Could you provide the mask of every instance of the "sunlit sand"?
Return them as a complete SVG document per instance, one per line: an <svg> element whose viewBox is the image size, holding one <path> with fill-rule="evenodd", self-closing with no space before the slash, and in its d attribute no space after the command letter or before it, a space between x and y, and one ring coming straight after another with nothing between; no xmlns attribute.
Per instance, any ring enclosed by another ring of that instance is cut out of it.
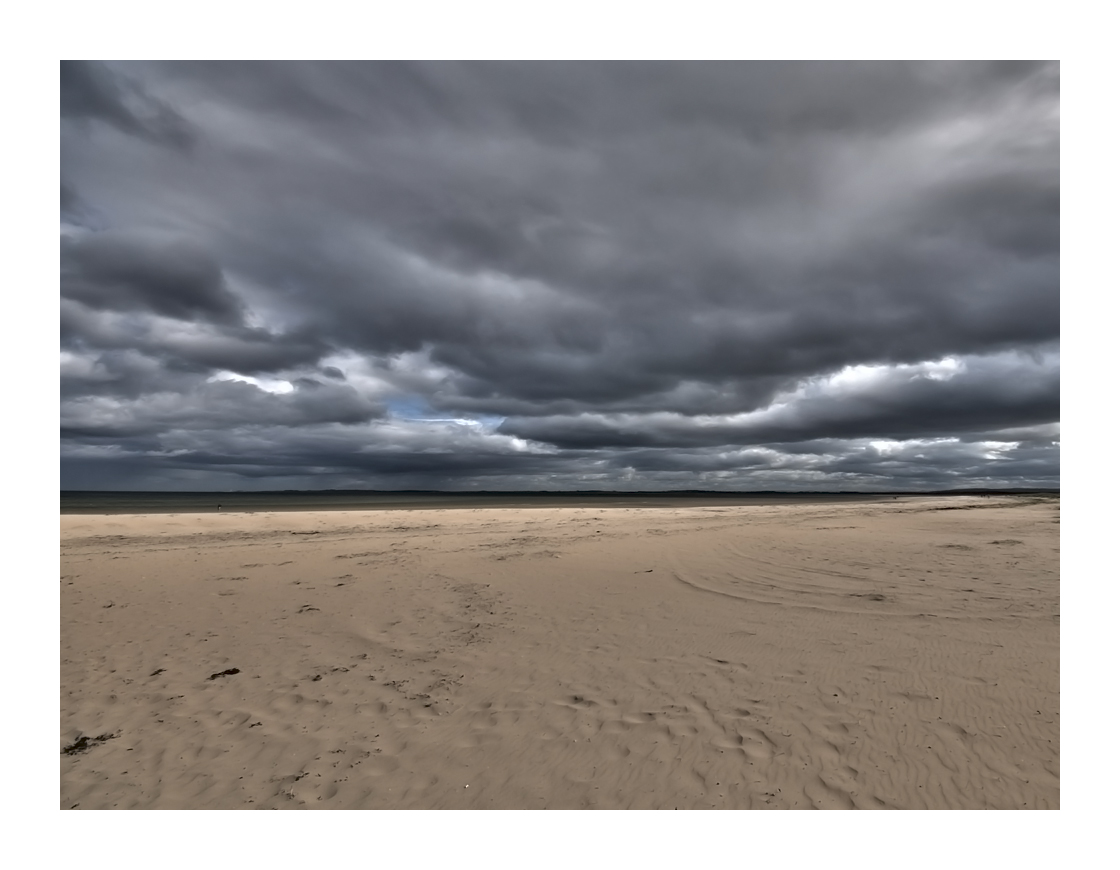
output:
<svg viewBox="0 0 1120 870"><path fill-rule="evenodd" d="M670 508L563 508L61 517L61 807L68 808L1055 808L1059 807L1059 503L1057 498L930 498L899 502Z"/></svg>

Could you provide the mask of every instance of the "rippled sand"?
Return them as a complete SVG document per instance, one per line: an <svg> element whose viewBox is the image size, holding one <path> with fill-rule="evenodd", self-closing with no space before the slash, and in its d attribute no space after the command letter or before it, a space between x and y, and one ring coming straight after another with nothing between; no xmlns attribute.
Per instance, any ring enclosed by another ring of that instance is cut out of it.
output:
<svg viewBox="0 0 1120 870"><path fill-rule="evenodd" d="M951 498L855 504L685 508L576 508L62 517L62 597L61 804L62 808L1055 808L1059 806L1059 531L1057 498Z"/></svg>

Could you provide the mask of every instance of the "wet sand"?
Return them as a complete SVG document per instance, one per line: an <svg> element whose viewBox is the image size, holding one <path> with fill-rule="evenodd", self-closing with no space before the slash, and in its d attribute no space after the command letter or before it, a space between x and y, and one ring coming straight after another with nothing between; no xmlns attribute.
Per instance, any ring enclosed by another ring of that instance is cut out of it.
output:
<svg viewBox="0 0 1120 870"><path fill-rule="evenodd" d="M1057 808L1059 804L1059 499L958 497L817 504L401 510L61 516L61 808Z"/></svg>

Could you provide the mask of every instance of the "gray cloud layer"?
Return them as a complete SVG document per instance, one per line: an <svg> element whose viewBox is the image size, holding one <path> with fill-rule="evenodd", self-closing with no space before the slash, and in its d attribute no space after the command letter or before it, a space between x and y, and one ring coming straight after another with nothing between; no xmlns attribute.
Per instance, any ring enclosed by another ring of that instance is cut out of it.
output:
<svg viewBox="0 0 1120 870"><path fill-rule="evenodd" d="M1059 469L1059 284L1058 66L1054 63L104 63L64 62L62 70L62 486L105 488L254 488L287 487L868 489L958 486L1057 486Z"/></svg>

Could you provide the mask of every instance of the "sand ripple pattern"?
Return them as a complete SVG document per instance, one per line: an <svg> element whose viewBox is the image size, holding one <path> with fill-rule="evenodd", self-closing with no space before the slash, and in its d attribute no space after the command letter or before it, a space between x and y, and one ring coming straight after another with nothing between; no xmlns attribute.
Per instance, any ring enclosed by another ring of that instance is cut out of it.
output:
<svg viewBox="0 0 1120 870"><path fill-rule="evenodd" d="M1025 499L955 500L916 501L853 505L648 509L534 509L109 518L65 517L63 522L61 747L95 734L113 737L61 758L61 808L681 808L771 809L1058 808L1059 792L1057 502Z"/></svg>

